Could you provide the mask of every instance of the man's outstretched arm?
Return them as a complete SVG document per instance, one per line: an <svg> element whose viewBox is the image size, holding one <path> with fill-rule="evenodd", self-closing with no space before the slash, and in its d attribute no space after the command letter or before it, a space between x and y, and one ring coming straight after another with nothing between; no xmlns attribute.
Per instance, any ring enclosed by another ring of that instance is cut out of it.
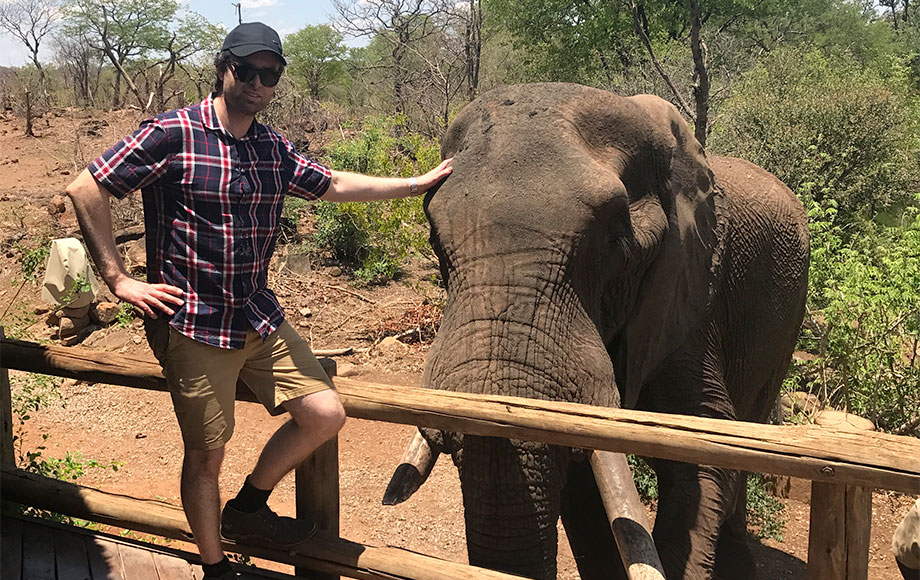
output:
<svg viewBox="0 0 920 580"><path fill-rule="evenodd" d="M332 176L329 188L323 196L322 200L339 202L362 201L369 201L398 198L419 194L423 194L438 183L452 172L451 159L445 159L437 167L425 174L416 178L417 190L413 191L409 178L391 178L370 176L354 173L339 171L332 171Z"/></svg>
<svg viewBox="0 0 920 580"><path fill-rule="evenodd" d="M109 203L110 193L94 179L88 170L84 170L65 190L72 202L83 236L99 273L114 295L120 299L137 307L150 317L156 318L156 312L160 311L170 315L174 313L170 305L178 306L183 303L182 290L174 286L163 284L151 284L134 279L128 273L118 252L113 235L111 211Z"/></svg>

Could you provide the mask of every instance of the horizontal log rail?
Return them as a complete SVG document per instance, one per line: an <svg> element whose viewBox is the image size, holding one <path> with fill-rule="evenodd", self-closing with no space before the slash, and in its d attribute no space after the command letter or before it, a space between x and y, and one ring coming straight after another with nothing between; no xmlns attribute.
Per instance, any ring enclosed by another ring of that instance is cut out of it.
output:
<svg viewBox="0 0 920 580"><path fill-rule="evenodd" d="M319 531L307 546L297 551L272 549L229 542L224 543L227 550L322 572L369 580L514 580L517 576L443 560L394 547L377 548L349 541ZM182 509L160 501L138 499L52 479L3 466L0 481L4 501L11 501L83 519L184 541L192 541L192 535Z"/></svg>
<svg viewBox="0 0 920 580"><path fill-rule="evenodd" d="M471 394L369 383L345 378L333 379L349 416L442 429L478 435L502 437L608 451L614 451L757 472L787 475L815 481L887 489L914 494L920 493L920 439L875 432L845 432L812 425L776 426L510 397ZM147 358L4 339L0 341L0 367L98 382L160 390L166 390L159 363ZM238 390L242 400L253 400L247 389Z"/></svg>

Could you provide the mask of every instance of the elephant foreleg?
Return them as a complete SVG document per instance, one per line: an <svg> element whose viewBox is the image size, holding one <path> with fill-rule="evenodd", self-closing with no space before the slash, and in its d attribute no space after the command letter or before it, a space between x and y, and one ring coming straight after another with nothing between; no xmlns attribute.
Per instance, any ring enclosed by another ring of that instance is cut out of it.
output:
<svg viewBox="0 0 920 580"><path fill-rule="evenodd" d="M740 473L734 508L722 527L716 547L715 578L727 580L749 576L756 568L751 548L748 542L747 523L747 472Z"/></svg>
<svg viewBox="0 0 920 580"><path fill-rule="evenodd" d="M566 484L561 493L561 518L582 580L593 580L626 579L626 573L623 567L595 479L589 461L570 461Z"/></svg>
<svg viewBox="0 0 920 580"><path fill-rule="evenodd" d="M670 461L660 461L655 464L659 483L659 504L653 535L667 578L690 580L710 580L714 577L717 543L722 526L735 510L739 485L743 475L737 471ZM752 565L735 578L751 578L753 573Z"/></svg>

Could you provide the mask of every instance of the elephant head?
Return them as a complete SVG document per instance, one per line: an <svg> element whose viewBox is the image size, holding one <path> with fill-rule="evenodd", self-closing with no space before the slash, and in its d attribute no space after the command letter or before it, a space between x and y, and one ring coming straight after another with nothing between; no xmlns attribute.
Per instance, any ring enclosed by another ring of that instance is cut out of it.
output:
<svg viewBox="0 0 920 580"><path fill-rule="evenodd" d="M621 98L603 91L567 84L541 84L505 88L486 94L465 108L451 125L442 146L443 157L453 157L454 175L425 199L432 241L448 291L444 317L426 365L424 383L433 388L475 393L490 393L609 406L634 405L646 376L685 338L706 307L719 253L718 199L704 153L675 109L656 97ZM470 563L542 578L554 578L560 497L573 451L543 444L422 431L436 451L451 453L459 469L463 492Z"/></svg>

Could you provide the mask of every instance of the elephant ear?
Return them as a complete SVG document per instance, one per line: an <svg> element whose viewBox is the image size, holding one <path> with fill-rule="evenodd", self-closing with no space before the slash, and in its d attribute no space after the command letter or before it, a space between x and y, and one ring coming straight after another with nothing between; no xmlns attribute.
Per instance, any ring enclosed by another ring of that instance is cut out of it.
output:
<svg viewBox="0 0 920 580"><path fill-rule="evenodd" d="M624 407L635 407L643 384L654 374L664 360L684 343L691 331L703 321L711 302L715 279L718 274L723 234L723 201L721 193L717 191L705 153L674 106L658 97L640 95L629 98L648 116L652 127L649 146L659 151L651 157L660 167L645 167L638 170L657 174L653 191L647 194L657 196L667 219L667 228L654 259L644 272L632 313L618 342L618 352L613 353Z"/></svg>

